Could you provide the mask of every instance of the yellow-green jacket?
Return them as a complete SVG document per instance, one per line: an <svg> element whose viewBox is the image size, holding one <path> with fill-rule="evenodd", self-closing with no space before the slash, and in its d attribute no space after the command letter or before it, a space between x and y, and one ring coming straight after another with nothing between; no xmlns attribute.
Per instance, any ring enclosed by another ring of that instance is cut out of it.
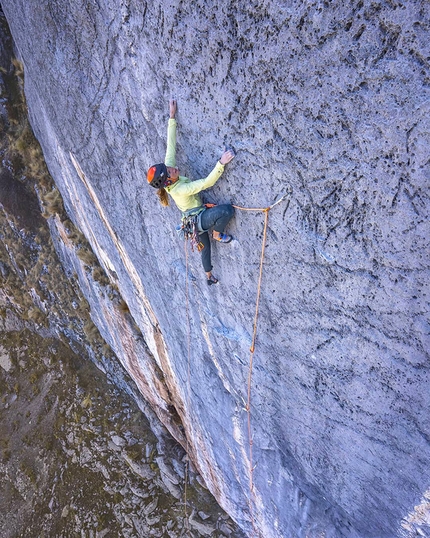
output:
<svg viewBox="0 0 430 538"><path fill-rule="evenodd" d="M224 171L224 166L218 161L216 165L206 178L194 181L182 176L171 186L166 187L166 191L170 194L181 212L184 213L194 208L202 207L202 202L198 193L214 185ZM167 149L165 159L166 166L171 167L176 167L176 120L171 118L168 123L167 142Z"/></svg>

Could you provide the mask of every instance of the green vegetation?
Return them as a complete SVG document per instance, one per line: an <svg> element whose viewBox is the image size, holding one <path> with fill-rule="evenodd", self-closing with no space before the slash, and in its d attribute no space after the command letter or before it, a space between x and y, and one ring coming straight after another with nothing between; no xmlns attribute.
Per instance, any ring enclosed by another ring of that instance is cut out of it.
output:
<svg viewBox="0 0 430 538"><path fill-rule="evenodd" d="M73 223L71 220L67 219L63 221L63 225L66 231L67 235L70 240L75 246L79 246L86 243L86 239L85 237L80 231Z"/></svg>
<svg viewBox="0 0 430 538"><path fill-rule="evenodd" d="M62 198L60 192L56 189L54 189L49 192L45 194L42 198L44 205L44 211L43 215L46 219L56 214L64 215L64 208Z"/></svg>
<svg viewBox="0 0 430 538"><path fill-rule="evenodd" d="M101 339L101 337L98 329L91 319L88 319L85 323L83 327L84 333L86 334L87 338L90 343L97 344Z"/></svg>
<svg viewBox="0 0 430 538"><path fill-rule="evenodd" d="M121 312L125 313L129 313L130 311L127 303L122 299L121 299L118 304L118 308Z"/></svg>
<svg viewBox="0 0 430 538"><path fill-rule="evenodd" d="M92 271L92 275L93 279L103 286L107 286L111 283L105 272L100 266L95 266Z"/></svg>
<svg viewBox="0 0 430 538"><path fill-rule="evenodd" d="M88 393L83 400L82 399L81 406L85 409L86 409L92 406L92 399L90 395Z"/></svg>
<svg viewBox="0 0 430 538"><path fill-rule="evenodd" d="M77 254L79 258L85 265L89 267L93 266L97 263L97 259L92 250L85 245L86 246L83 246L77 250Z"/></svg>

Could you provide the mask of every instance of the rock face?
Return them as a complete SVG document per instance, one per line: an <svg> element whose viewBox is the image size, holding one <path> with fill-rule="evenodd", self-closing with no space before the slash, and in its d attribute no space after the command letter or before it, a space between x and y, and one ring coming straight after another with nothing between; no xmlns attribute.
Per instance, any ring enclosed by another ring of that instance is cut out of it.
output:
<svg viewBox="0 0 430 538"><path fill-rule="evenodd" d="M387 538L429 533L428 508L430 449L429 422L428 222L429 143L430 139L429 2L265 1L219 5L215 2L128 2L1 0L26 73L26 93L33 125L70 218L86 236L98 259L128 305L130 324L112 310L107 296L76 266L76 255L59 218L51 217L51 229L65 265L76 271L92 311L93 320L166 426L185 445L211 492L248 534L270 537L317 536ZM236 239L231 245L213 247L214 272L221 282L216 288L206 286L198 255L189 255L187 272L183 246L173 233L180 216L176 208L162 209L145 183L146 168L164 157L168 98L173 94L178 100L178 164L184 174L195 179L208 174L226 143L235 147L238 155L206 200L265 208L291 189L290 196L270 212L251 393L253 493L249 489L250 463L246 405L249 359L264 214L237 211L230 229Z"/></svg>
<svg viewBox="0 0 430 538"><path fill-rule="evenodd" d="M53 215L68 229L64 238L75 243L82 278L90 279L112 297L112 305L124 322L130 316L97 261L85 239L66 217L58 194L46 168L41 150L28 125L22 79L22 65L13 55L12 41L4 15L0 10L0 152L3 168L0 173L0 295L0 538L24 536L118 536L133 538L137 536L170 537L210 535L214 538L243 536L202 484L201 477L189 465L183 449L166 431L91 321L88 303L81 293L74 274L64 272L51 239L48 225Z"/></svg>

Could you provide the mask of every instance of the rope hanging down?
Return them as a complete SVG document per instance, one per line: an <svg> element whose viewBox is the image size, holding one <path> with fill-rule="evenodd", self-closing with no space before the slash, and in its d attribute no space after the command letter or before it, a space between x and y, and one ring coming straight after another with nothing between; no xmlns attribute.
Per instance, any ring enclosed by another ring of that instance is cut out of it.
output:
<svg viewBox="0 0 430 538"><path fill-rule="evenodd" d="M255 311L253 325L253 332L250 351L248 378L246 410L248 417L247 423L248 427L249 453L249 481L250 495L249 504L250 516L253 529L253 536L257 535L253 513L254 484L253 475L255 467L253 464L253 444L251 422L251 397L252 375L254 353L257 334L259 307L263 272L263 266L266 242L269 214L270 210L287 198L291 192L291 188L287 193L269 207L263 208L246 208L235 205L232 206L239 210L248 211L263 212L265 217L264 222L262 245L260 260L259 273Z"/></svg>
<svg viewBox="0 0 430 538"><path fill-rule="evenodd" d="M187 330L187 407L189 414L191 411L190 397L191 387L191 371L190 367L191 357L191 328L189 308L189 295L188 278L189 274L188 267L188 250L187 246L188 242L184 241L186 268L185 276L186 286L186 308ZM190 463L189 450L189 437L184 429L186 437L186 458L184 480L184 521L187 534L190 537L190 527L187 504L188 500L187 495L188 491L187 486L189 478L189 467Z"/></svg>
<svg viewBox="0 0 430 538"><path fill-rule="evenodd" d="M257 333L259 308L263 271L263 266L268 226L269 211L274 207L286 199L291 193L291 189L274 203L266 208L246 208L232 204L235 209L246 211L263 212L265 216L263 232L262 247L260 259L259 274L257 290L256 304L253 325L253 333L250 350L250 354L248 378L246 411L248 415L249 462L249 485L251 495L249 501L250 514L253 530L253 534L256 535L256 531L253 513L253 502L254 490L253 473L254 469L253 462L251 419L251 396L252 374L253 362ZM185 240L185 247L186 269L185 275L186 283L186 297L187 337L187 406L190 410L190 399L191 381L190 366L191 344L191 331L189 311L188 268L188 256L187 243ZM189 456L186 464L185 471L184 512L186 529L188 534L190 533L187 509L187 488L188 476ZM187 435L186 448L187 456L189 452L189 441Z"/></svg>

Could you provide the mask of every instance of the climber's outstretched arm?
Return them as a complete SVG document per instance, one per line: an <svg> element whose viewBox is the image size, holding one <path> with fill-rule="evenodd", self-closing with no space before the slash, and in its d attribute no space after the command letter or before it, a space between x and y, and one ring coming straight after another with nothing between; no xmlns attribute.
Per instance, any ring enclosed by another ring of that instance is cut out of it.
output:
<svg viewBox="0 0 430 538"><path fill-rule="evenodd" d="M175 117L177 108L176 100L172 99L169 103L170 118L168 122L167 141L167 145L166 152L165 161L166 166L171 167L176 167L176 121Z"/></svg>

